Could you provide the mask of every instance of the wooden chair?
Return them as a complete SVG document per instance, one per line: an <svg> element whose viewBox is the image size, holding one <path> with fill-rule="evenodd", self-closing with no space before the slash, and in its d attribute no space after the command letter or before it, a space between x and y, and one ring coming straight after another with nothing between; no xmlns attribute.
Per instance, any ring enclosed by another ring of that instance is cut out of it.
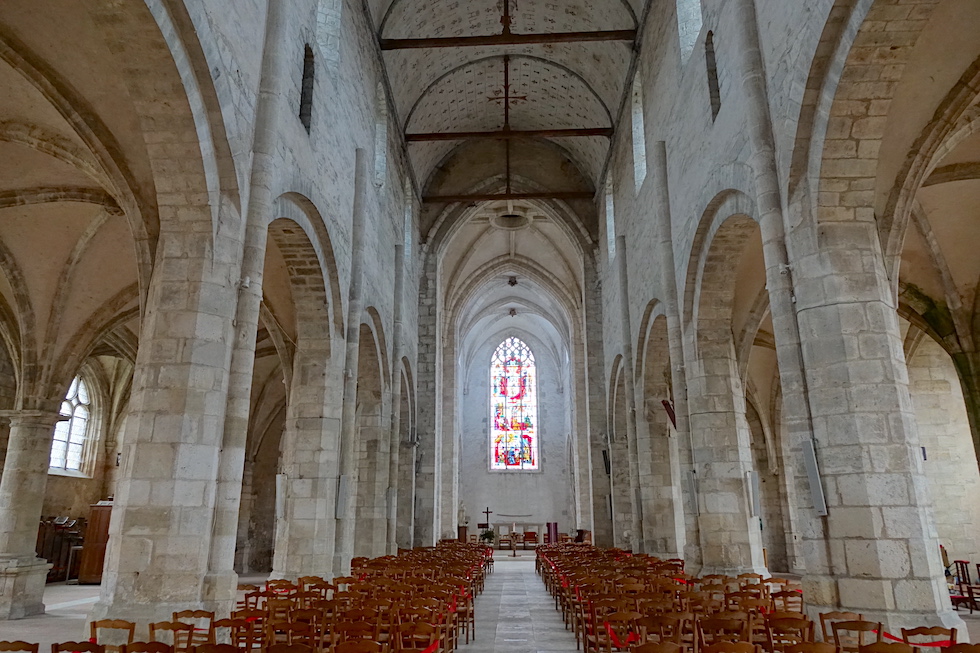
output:
<svg viewBox="0 0 980 653"><path fill-rule="evenodd" d="M948 642L947 646L956 644L957 631L954 627L950 629L938 627L919 627L911 629L902 628L901 631L903 642L913 646L918 649L918 645L925 643ZM918 638L928 638L923 640Z"/></svg>
<svg viewBox="0 0 980 653"><path fill-rule="evenodd" d="M806 642L795 645L786 649L786 653L840 653L838 649L833 643L826 642Z"/></svg>
<svg viewBox="0 0 980 653"><path fill-rule="evenodd" d="M30 643L20 640L14 640L12 641L0 641L0 651L8 652L14 652L23 651L31 653L39 653L39 643Z"/></svg>
<svg viewBox="0 0 980 653"><path fill-rule="evenodd" d="M313 653L314 649L309 646L302 644L275 644L269 646L264 649L265 653Z"/></svg>
<svg viewBox="0 0 980 653"><path fill-rule="evenodd" d="M59 653L63 652L72 653L105 653L105 646L96 643L88 642L66 641L68 642L55 643L51 644L51 649L52 653Z"/></svg>
<svg viewBox="0 0 980 653"><path fill-rule="evenodd" d="M914 649L911 645L901 642L884 642L880 641L859 647L859 653L914 653Z"/></svg>
<svg viewBox="0 0 980 653"><path fill-rule="evenodd" d="M223 644L208 643L199 645L193 647L192 653L240 653L240 650L235 646L231 644Z"/></svg>
<svg viewBox="0 0 980 653"><path fill-rule="evenodd" d="M388 643L391 648L402 653L407 652L424 651L436 642L442 640L442 634L439 626L423 621L398 624L392 634L392 641Z"/></svg>
<svg viewBox="0 0 980 653"><path fill-rule="evenodd" d="M214 620L214 612L203 610L183 610L172 613L172 622L188 623L193 627L190 645L193 646L215 643L211 640L212 628L212 624Z"/></svg>
<svg viewBox="0 0 980 653"><path fill-rule="evenodd" d="M829 642L833 640L832 623L838 621L862 621L863 617L861 614L850 612L833 612L821 613L819 616L823 642Z"/></svg>
<svg viewBox="0 0 980 653"><path fill-rule="evenodd" d="M792 590L783 590L770 593L773 609L779 611L786 611L803 612L803 594Z"/></svg>
<svg viewBox="0 0 980 653"><path fill-rule="evenodd" d="M785 652L794 645L814 641L814 624L811 620L803 618L768 618L765 623L768 648L770 653Z"/></svg>
<svg viewBox="0 0 980 653"><path fill-rule="evenodd" d="M104 645L106 650L110 650L120 652L122 644L129 644L133 642L135 638L135 623L129 621L118 619L103 619L94 621L90 623L90 634L91 640ZM100 642L102 631L117 631L105 633L107 639L115 643L109 644Z"/></svg>
<svg viewBox="0 0 980 653"><path fill-rule="evenodd" d="M333 653L386 653L386 647L378 642L367 640L358 640L356 641L349 641L340 643L334 648ZM290 651L273 651L271 646L266 653L294 653Z"/></svg>
<svg viewBox="0 0 980 653"><path fill-rule="evenodd" d="M126 644L122 653L174 653L173 647L167 644L160 642L148 642L140 641Z"/></svg>
<svg viewBox="0 0 980 653"><path fill-rule="evenodd" d="M528 549L528 545L531 544L533 548L537 546L538 542L538 536L537 532L533 531L526 531L523 536L523 547L526 551Z"/></svg>
<svg viewBox="0 0 980 653"><path fill-rule="evenodd" d="M683 637L685 631L691 631L692 616L687 613L674 613L661 615L645 616L636 620L636 625L642 643L660 643L671 642L681 645L685 643Z"/></svg>
<svg viewBox="0 0 980 653"><path fill-rule="evenodd" d="M944 648L943 653L980 653L980 643L976 644L971 644L961 643L959 644L955 644L948 647Z"/></svg>
<svg viewBox="0 0 980 653"><path fill-rule="evenodd" d="M705 647L699 653L758 653L759 647L751 642L741 641L721 641Z"/></svg>
<svg viewBox="0 0 980 653"><path fill-rule="evenodd" d="M832 627L835 644L843 651L851 653L859 653L859 649L871 643L865 641L866 636L874 636L874 644L882 641L882 626L880 622L862 621L853 621L837 621L832 623Z"/></svg>
<svg viewBox="0 0 980 653"><path fill-rule="evenodd" d="M186 652L190 650L193 628L191 624L173 621L167 622L157 622L149 624L150 641L168 643L173 647L175 652Z"/></svg>
<svg viewBox="0 0 980 653"><path fill-rule="evenodd" d="M695 626L697 633L698 651L709 645L723 641L735 641L750 642L751 635L750 624L747 619L716 617L704 617L697 620Z"/></svg>
<svg viewBox="0 0 980 653"><path fill-rule="evenodd" d="M638 640L639 635L636 621L642 617L641 613L629 611L625 612L616 612L604 616L600 627L606 636L604 640L607 646L607 652L628 650L631 646L631 639Z"/></svg>
<svg viewBox="0 0 980 653"><path fill-rule="evenodd" d="M632 653L683 653L683 646L674 642L664 641L666 642L650 642L637 645L632 648Z"/></svg>
<svg viewBox="0 0 980 653"><path fill-rule="evenodd" d="M266 581L266 590L273 592L282 596L286 596L291 595L300 590L297 584L285 579L273 579Z"/></svg>

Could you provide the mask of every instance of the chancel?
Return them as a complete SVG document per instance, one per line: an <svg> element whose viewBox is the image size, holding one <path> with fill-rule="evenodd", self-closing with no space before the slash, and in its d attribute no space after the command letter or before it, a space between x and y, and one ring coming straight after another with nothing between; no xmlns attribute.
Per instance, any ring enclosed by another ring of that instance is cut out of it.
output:
<svg viewBox="0 0 980 653"><path fill-rule="evenodd" d="M974 0L574 0L2 0L0 18L0 621L37 617L48 603L84 605L87 619L119 618L145 626L197 608L227 618L252 582L361 578L350 570L410 556L431 576L442 552L469 582L490 565L487 538L521 538L528 548L499 558L500 587L517 587L535 552L572 540L610 566L641 553L682 574L799 578L807 614L857 612L892 634L909 625L965 626L951 602L939 545L965 564L951 601L973 607L967 575L980 561L980 296L980 2ZM80 603L52 598L53 582L102 583Z"/></svg>

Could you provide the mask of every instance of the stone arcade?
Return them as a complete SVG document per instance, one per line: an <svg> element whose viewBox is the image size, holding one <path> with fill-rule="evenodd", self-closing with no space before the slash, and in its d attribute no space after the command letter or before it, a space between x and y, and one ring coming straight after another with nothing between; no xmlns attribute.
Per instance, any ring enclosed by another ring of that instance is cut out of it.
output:
<svg viewBox="0 0 980 653"><path fill-rule="evenodd" d="M955 557L979 561L980 259L980 223L980 3L975 0L281 0L4 0L0 13L0 618L39 613L46 565L34 555L39 517L87 515L89 503L115 496L101 596L92 614L148 621L189 606L228 611L240 573L342 575L354 556L377 556L455 536L460 505L592 533L595 543L684 559L694 571L802 573L809 611L846 608L889 624L960 624L946 593L939 543ZM492 469L490 357L510 337L534 352L533 421L537 469Z"/></svg>

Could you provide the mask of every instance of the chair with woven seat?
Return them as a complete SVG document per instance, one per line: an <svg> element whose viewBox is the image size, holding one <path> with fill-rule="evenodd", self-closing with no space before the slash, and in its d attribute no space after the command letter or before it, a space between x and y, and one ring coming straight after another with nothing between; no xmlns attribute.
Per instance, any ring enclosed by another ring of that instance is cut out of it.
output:
<svg viewBox="0 0 980 653"><path fill-rule="evenodd" d="M933 646L937 646L941 645L944 647L951 645L956 644L957 632L956 628L945 628L936 626L934 627L919 627L910 629L902 628L901 631L903 642L912 646L918 649L920 644L929 644Z"/></svg>
<svg viewBox="0 0 980 653"><path fill-rule="evenodd" d="M903 642L886 642L880 641L859 647L859 653L915 653L912 646Z"/></svg>
<svg viewBox="0 0 980 653"><path fill-rule="evenodd" d="M223 643L219 644L211 643L207 643L191 647L191 653L241 653L241 649L231 644Z"/></svg>
<svg viewBox="0 0 980 653"><path fill-rule="evenodd" d="M832 623L834 642L843 652L858 653L859 649L872 643L879 643L882 639L882 626L881 622L861 621L837 621ZM873 641L866 641L869 637L874 637Z"/></svg>
<svg viewBox="0 0 980 653"><path fill-rule="evenodd" d="M264 653L313 653L314 649L307 645L301 644L280 644L282 643L268 646L264 649Z"/></svg>
<svg viewBox="0 0 980 653"><path fill-rule="evenodd" d="M770 594L773 610L803 612L803 594L792 590L781 590Z"/></svg>
<svg viewBox="0 0 980 653"><path fill-rule="evenodd" d="M66 641L68 642L54 643L51 646L52 653L105 653L105 646L96 643L90 642Z"/></svg>
<svg viewBox="0 0 980 653"><path fill-rule="evenodd" d="M862 621L864 617L860 614L851 612L833 611L831 612L821 613L819 617L821 628L822 638L824 642L829 642L833 641L832 623L838 621Z"/></svg>
<svg viewBox="0 0 980 653"><path fill-rule="evenodd" d="M943 653L980 653L980 643L976 644L958 643L960 644L954 644L944 649Z"/></svg>
<svg viewBox="0 0 980 653"><path fill-rule="evenodd" d="M702 617L697 619L695 626L697 634L698 650L715 643L723 641L735 641L750 642L751 634L751 626L748 619L717 617Z"/></svg>
<svg viewBox="0 0 980 653"><path fill-rule="evenodd" d="M824 641L825 642L806 642L794 645L786 649L786 653L839 653L838 648L832 643Z"/></svg>
<svg viewBox="0 0 980 653"><path fill-rule="evenodd" d="M11 640L9 641L0 641L0 651L7 652L17 652L22 651L32 653L39 653L39 644L26 642L21 640Z"/></svg>
<svg viewBox="0 0 980 653"><path fill-rule="evenodd" d="M683 653L683 646L674 642L664 641L666 642L650 642L637 645L632 648L632 653Z"/></svg>
<svg viewBox="0 0 980 653"><path fill-rule="evenodd" d="M214 620L214 612L203 610L189 610L177 611L173 612L172 617L172 622L177 622L190 624L193 628L190 644L192 646L214 643L211 639L212 628L212 624Z"/></svg>
<svg viewBox="0 0 980 653"><path fill-rule="evenodd" d="M90 622L90 640L104 645L107 650L119 652L122 645L132 643L135 638L135 622L118 619L103 619ZM100 641L105 639L112 643Z"/></svg>
<svg viewBox="0 0 980 653"><path fill-rule="evenodd" d="M759 647L751 642L743 641L720 641L707 646L700 650L700 653L759 653Z"/></svg>
<svg viewBox="0 0 980 653"><path fill-rule="evenodd" d="M157 622L149 624L149 631L151 641L166 643L172 646L175 652L186 652L190 650L192 636L194 627L191 624L173 621Z"/></svg>
<svg viewBox="0 0 980 653"><path fill-rule="evenodd" d="M125 649L124 653L174 653L174 648L167 644L160 642L152 642L138 641L125 645Z"/></svg>
<svg viewBox="0 0 980 653"><path fill-rule="evenodd" d="M811 620L804 618L767 618L765 624L767 639L767 647L770 653L785 652L794 645L814 641L814 624Z"/></svg>
<svg viewBox="0 0 980 653"><path fill-rule="evenodd" d="M386 647L378 642L367 640L353 640L340 643L333 649L333 653L386 653ZM266 653L290 653L292 652L282 651L278 652L274 651L270 647Z"/></svg>

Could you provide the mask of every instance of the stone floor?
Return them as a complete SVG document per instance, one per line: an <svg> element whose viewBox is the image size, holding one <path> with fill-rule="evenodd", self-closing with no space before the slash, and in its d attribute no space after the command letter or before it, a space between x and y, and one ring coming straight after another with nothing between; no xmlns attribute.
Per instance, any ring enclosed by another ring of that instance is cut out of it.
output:
<svg viewBox="0 0 980 653"><path fill-rule="evenodd" d="M505 651L509 653L573 653L576 649L575 638L571 631L565 629L559 612L555 610L554 601L535 572L533 558L529 556L513 558L498 551L493 572L487 576L484 592L476 599L476 640L460 647L459 653L495 653Z"/></svg>
<svg viewBox="0 0 980 653"><path fill-rule="evenodd" d="M476 638L467 645L461 643L457 653L573 653L576 649L574 635L565 629L552 599L534 570L534 552L520 552L513 558L508 552L496 551L495 569L487 578L485 589L476 602ZM46 587L44 598L48 613L37 617L0 623L0 640L22 640L40 643L42 653L51 643L87 638L86 615L98 598L99 586L53 584ZM970 616L965 610L960 615L966 622L971 642L980 641L980 612ZM265 579L261 576L242 577L242 582L259 583Z"/></svg>

